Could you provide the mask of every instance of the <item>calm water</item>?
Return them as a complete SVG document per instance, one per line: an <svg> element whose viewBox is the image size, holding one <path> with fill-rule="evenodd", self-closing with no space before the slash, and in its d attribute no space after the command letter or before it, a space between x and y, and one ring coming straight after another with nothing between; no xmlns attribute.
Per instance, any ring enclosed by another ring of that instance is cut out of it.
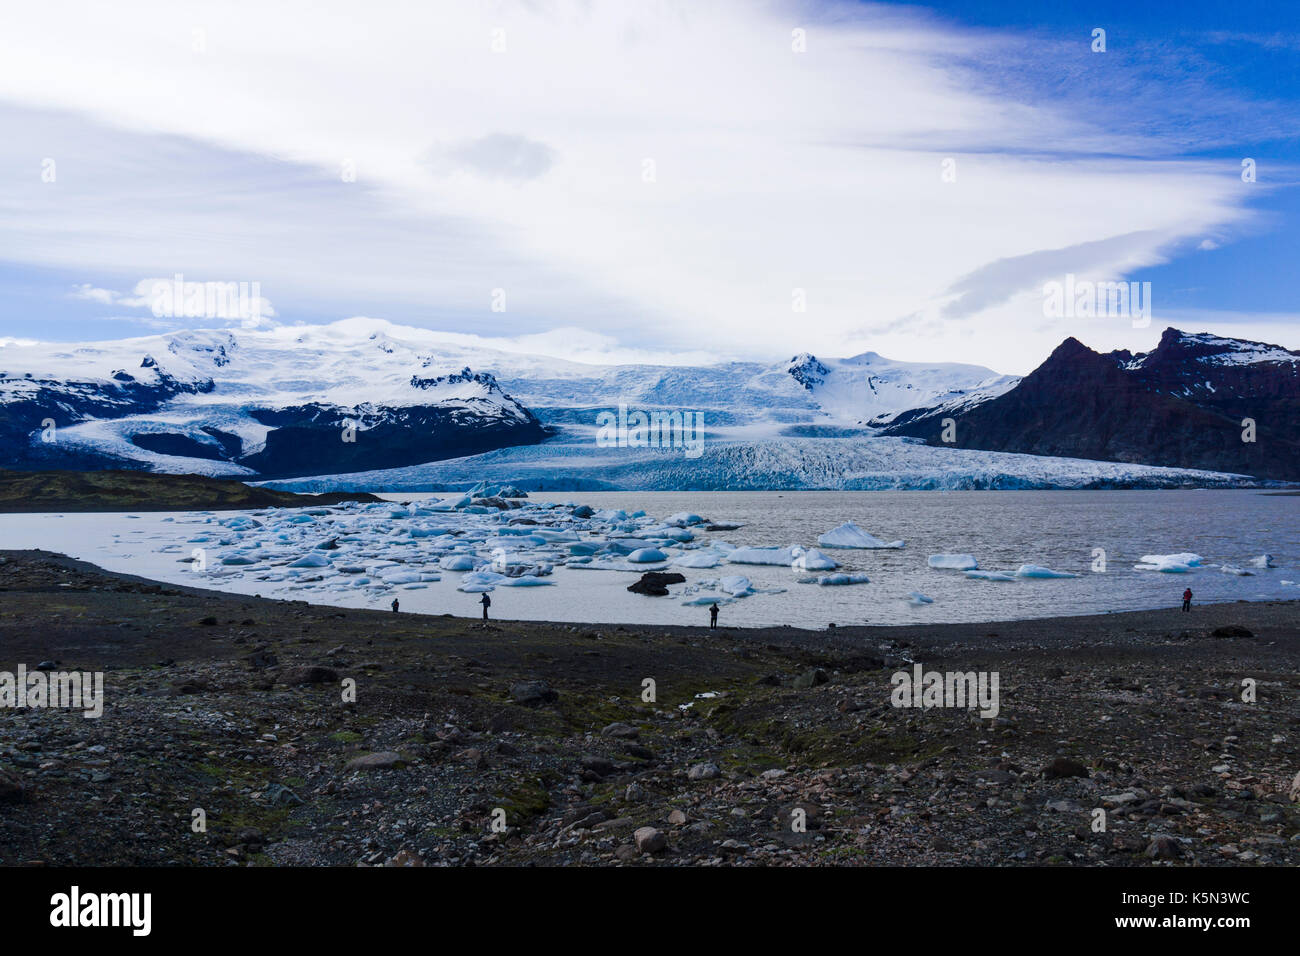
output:
<svg viewBox="0 0 1300 956"><path fill-rule="evenodd" d="M492 595L494 617L576 622L708 623L708 608L683 606L683 590L700 581L741 574L763 589L785 589L779 593L759 593L721 608L720 623L748 626L788 624L798 626L999 620L1175 606L1185 586L1191 586L1198 602L1299 598L1300 564L1300 497L1267 496L1253 491L1006 491L998 492L670 492L539 493L534 498L645 511L659 519L683 510L744 527L711 536L737 545L814 546L817 536L849 519L884 540L905 539L906 548L896 551L825 550L847 570L869 574L869 584L835 587L795 583L800 574L784 567L722 565L715 569L680 569L689 579L668 597L648 598L625 591L637 574L556 568L550 587L497 589ZM197 580L164 546L178 547L194 530L191 515L0 515L0 540L4 547L56 549L102 566L160 580L349 606L386 608L394 595L291 589L250 578ZM1072 579L993 582L966 579L961 573L929 570L926 557L939 552L973 552L983 569L1013 571L1025 562L1082 574ZM1184 575L1134 571L1133 565L1142 554L1198 552L1207 563L1243 565L1264 552L1273 554L1278 568L1239 578L1208 567ZM428 588L395 592L406 611L478 616L477 595L456 591L461 575L447 572ZM1106 551L1107 572L1092 572L1093 549ZM934 598L934 604L916 607L906 600L913 590ZM390 495L397 501L428 495Z"/></svg>
<svg viewBox="0 0 1300 956"><path fill-rule="evenodd" d="M690 581L744 573L759 587L785 587L785 594L759 594L721 608L720 621L742 625L783 624L818 627L856 623L962 622L1142 609L1176 605L1189 585L1197 602L1300 598L1300 588L1280 583L1300 580L1300 497L1269 496L1253 491L1187 491L649 492L535 493L537 500L578 501L597 507L643 509L657 518L688 510L714 521L743 524L743 528L713 535L736 545L814 547L817 536L847 520L885 540L905 539L906 548L896 551L823 550L848 570L868 573L871 584L836 587L796 584L796 573L784 568L727 565L711 570L683 570ZM684 608L676 598L645 598L622 590L636 577L557 569L563 579L592 578L578 607L557 588L535 589L528 596L494 594L494 602L509 601L511 616L574 620L662 622L707 622L707 608ZM1013 571L1025 562L1082 574L1080 578L991 582L966 579L961 573L929 570L926 557L939 552L973 552L982 569ZM1239 578L1208 567L1184 575L1133 571L1140 555L1197 552L1207 563L1243 565L1265 551L1273 555L1278 568ZM1095 547L1106 550L1107 573L1091 572ZM905 599L914 590L933 598L934 604L916 608ZM525 613L524 602L546 606L548 613Z"/></svg>

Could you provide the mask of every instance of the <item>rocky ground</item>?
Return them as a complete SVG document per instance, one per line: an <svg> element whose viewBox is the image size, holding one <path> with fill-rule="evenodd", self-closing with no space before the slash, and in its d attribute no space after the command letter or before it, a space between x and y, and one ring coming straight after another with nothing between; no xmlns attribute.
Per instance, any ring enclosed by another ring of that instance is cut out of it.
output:
<svg viewBox="0 0 1300 956"><path fill-rule="evenodd" d="M106 707L101 719L55 710L0 709L0 863L11 865L493 865L546 864L709 865L1296 865L1300 859L1300 604L1240 604L1042 621L941 627L741 630L493 622L340 609L219 594L118 576L47 552L0 552L0 671L40 665L105 672ZM966 709L892 707L890 676L915 662L938 671L998 671L1001 713L993 720ZM1243 681L1254 681L1256 701L1243 701Z"/></svg>

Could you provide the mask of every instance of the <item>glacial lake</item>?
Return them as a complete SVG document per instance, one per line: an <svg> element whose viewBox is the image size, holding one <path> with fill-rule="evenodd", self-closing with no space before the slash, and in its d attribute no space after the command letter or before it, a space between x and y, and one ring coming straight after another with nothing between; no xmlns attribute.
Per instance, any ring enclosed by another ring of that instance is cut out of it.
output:
<svg viewBox="0 0 1300 956"><path fill-rule="evenodd" d="M748 576L758 593L721 606L720 625L789 625L814 628L836 625L964 622L1097 613L1176 606L1185 587L1193 588L1196 603L1300 598L1300 497L1271 495L1252 490L1160 491L744 492L537 492L529 501L577 502L598 509L642 510L659 519L684 511L741 528L696 535L740 546L816 546L816 537L848 520L884 540L904 539L902 550L820 549L841 564L840 571L868 574L871 583L835 587L799 582L806 575L786 567L725 564L713 569L665 568L688 577L665 597L647 597L625 591L640 573L556 567L546 587L498 587L491 593L493 617L571 622L707 624L708 607L682 605L702 593L699 584L732 574ZM66 553L105 567L163 581L348 607L387 608L395 595L405 611L477 617L479 595L457 591L461 573L444 571L440 581L385 591L329 588L318 583L273 582L237 572L200 575L181 562L196 525L212 516L145 514L0 515L0 540L6 548L43 548ZM1024 563L1077 573L1077 578L985 581L927 567L929 554L971 552L984 570L1013 572ZM1142 555L1196 552L1206 565L1184 574L1134 570ZM1255 568L1249 562L1267 552L1274 556L1275 569ZM385 498L402 502L446 495L394 494ZM1254 572L1246 577L1222 572L1224 563ZM919 607L907 599L912 591L934 599ZM1095 570L1097 548L1105 552L1105 572Z"/></svg>

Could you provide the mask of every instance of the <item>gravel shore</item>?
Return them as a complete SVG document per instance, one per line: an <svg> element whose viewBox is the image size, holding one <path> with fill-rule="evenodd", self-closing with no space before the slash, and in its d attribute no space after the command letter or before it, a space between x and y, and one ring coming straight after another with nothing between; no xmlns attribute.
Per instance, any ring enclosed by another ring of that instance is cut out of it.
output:
<svg viewBox="0 0 1300 956"><path fill-rule="evenodd" d="M546 624L347 610L156 584L44 552L0 551L0 670L103 671L106 702L99 720L71 710L0 708L0 865L184 865L1297 865L1300 861L1300 602L1251 603L990 624L835 629L831 632ZM997 673L1000 699L996 718L967 707L901 708L891 703L892 676L919 663L927 671Z"/></svg>

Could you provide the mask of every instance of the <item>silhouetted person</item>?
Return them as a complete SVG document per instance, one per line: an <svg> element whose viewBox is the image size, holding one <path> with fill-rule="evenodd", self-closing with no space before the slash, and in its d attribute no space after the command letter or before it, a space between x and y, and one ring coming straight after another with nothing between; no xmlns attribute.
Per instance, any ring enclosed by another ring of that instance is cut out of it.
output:
<svg viewBox="0 0 1300 956"><path fill-rule="evenodd" d="M1191 603L1193 596L1193 591L1188 587L1183 593L1182 600L1182 612L1190 612Z"/></svg>
<svg viewBox="0 0 1300 956"><path fill-rule="evenodd" d="M394 598L391 605L392 611L394 613L399 613L399 603L398 599Z"/></svg>
<svg viewBox="0 0 1300 956"><path fill-rule="evenodd" d="M710 629L716 629L719 610L717 603L710 605Z"/></svg>
<svg viewBox="0 0 1300 956"><path fill-rule="evenodd" d="M481 595L480 603L482 606L483 621L488 621L488 609L491 604L491 600L486 592Z"/></svg>

